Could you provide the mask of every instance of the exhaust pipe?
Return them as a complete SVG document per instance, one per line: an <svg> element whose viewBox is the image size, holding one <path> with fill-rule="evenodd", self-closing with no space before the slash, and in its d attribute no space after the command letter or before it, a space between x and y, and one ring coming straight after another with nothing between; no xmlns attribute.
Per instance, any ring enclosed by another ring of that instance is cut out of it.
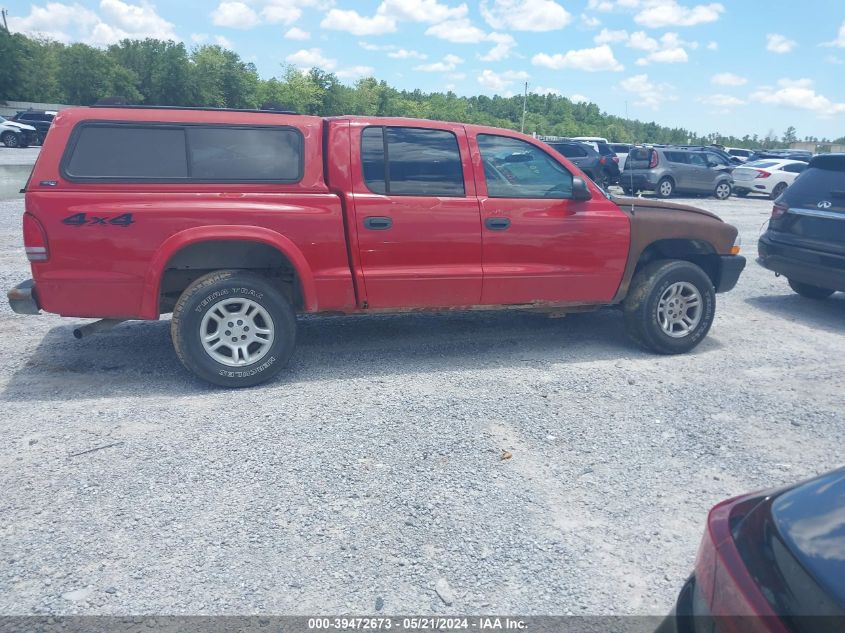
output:
<svg viewBox="0 0 845 633"><path fill-rule="evenodd" d="M77 339L81 339L97 333L104 332L110 330L119 324L125 321L125 319L103 319L98 321L80 326L73 330L73 336Z"/></svg>

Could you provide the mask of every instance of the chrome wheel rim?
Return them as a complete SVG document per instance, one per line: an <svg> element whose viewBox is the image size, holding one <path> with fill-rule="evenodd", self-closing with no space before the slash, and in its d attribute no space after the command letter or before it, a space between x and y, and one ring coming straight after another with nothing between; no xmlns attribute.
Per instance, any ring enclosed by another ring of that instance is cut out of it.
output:
<svg viewBox="0 0 845 633"><path fill-rule="evenodd" d="M670 182L664 181L660 186L660 190L661 194L665 196L669 196L672 192L672 186Z"/></svg>
<svg viewBox="0 0 845 633"><path fill-rule="evenodd" d="M701 321L702 315L702 296L695 286L687 282L677 282L670 285L661 296L657 308L657 320L664 333L673 338L684 338L694 331Z"/></svg>
<svg viewBox="0 0 845 633"><path fill-rule="evenodd" d="M232 298L216 302L204 315L200 327L200 339L204 349L211 358L224 365L234 367L249 365L259 361L269 352L274 340L274 326L273 321L266 309L254 301L244 298Z"/></svg>
<svg viewBox="0 0 845 633"><path fill-rule="evenodd" d="M716 192L718 199L724 199L728 197L730 192L729 188L726 184L722 184L717 187Z"/></svg>

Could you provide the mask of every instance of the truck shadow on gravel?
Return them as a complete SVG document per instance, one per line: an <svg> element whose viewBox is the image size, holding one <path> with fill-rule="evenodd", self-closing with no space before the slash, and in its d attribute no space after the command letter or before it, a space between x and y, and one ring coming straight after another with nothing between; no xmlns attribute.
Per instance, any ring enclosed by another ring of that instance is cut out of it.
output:
<svg viewBox="0 0 845 633"><path fill-rule="evenodd" d="M357 317L303 317L299 322L297 349L287 369L275 379L254 389L282 388L299 383L371 376L504 368L541 367L557 363L587 363L591 361L657 358L626 339L621 312L608 309L590 313L573 314L561 319L528 312L483 312L439 314L415 314ZM63 400L71 398L189 396L217 389L189 375L179 362L170 342L169 321L125 323L106 333L79 340L73 339L71 325L50 329L23 368L12 376L0 400ZM691 354L703 354L722 346L710 336Z"/></svg>
<svg viewBox="0 0 845 633"><path fill-rule="evenodd" d="M845 333L845 293L837 293L827 299L822 301L805 298L795 294L788 294L751 297L745 300L748 304L774 315L790 321L840 334Z"/></svg>

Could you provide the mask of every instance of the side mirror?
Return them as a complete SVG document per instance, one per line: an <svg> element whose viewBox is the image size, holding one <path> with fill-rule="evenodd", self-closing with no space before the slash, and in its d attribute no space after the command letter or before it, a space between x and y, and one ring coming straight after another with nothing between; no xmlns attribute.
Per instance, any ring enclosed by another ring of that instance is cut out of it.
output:
<svg viewBox="0 0 845 633"><path fill-rule="evenodd" d="M707 164L708 168L715 168L719 166L719 164L713 161L708 161Z"/></svg>
<svg viewBox="0 0 845 633"><path fill-rule="evenodd" d="M575 176L572 181L572 200L584 201L592 199L592 195L584 179Z"/></svg>

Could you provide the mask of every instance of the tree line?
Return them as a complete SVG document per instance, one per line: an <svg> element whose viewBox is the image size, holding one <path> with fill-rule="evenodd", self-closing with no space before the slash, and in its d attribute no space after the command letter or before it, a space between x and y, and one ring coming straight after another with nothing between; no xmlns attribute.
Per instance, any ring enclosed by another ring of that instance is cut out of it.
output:
<svg viewBox="0 0 845 633"><path fill-rule="evenodd" d="M305 73L292 66L282 66L279 76L261 79L254 64L242 60L237 53L216 45L200 45L189 50L183 43L153 39L125 40L103 49L80 43L68 44L7 32L0 29L0 99L49 103L89 105L104 97L121 96L132 104L244 108L259 108L269 104L301 113L324 116L346 114L413 117L481 124L514 129L522 127L523 96L459 96L450 91L426 93L419 90L400 90L372 77L359 78L352 86L342 83L336 75L314 67ZM714 133L700 135L690 130L623 118L602 112L596 104L576 102L559 95L528 94L525 131L544 135L565 136L601 136L620 142L719 144L751 148L772 147L797 139L794 127L781 139L772 132L761 138L753 134L740 138Z"/></svg>

